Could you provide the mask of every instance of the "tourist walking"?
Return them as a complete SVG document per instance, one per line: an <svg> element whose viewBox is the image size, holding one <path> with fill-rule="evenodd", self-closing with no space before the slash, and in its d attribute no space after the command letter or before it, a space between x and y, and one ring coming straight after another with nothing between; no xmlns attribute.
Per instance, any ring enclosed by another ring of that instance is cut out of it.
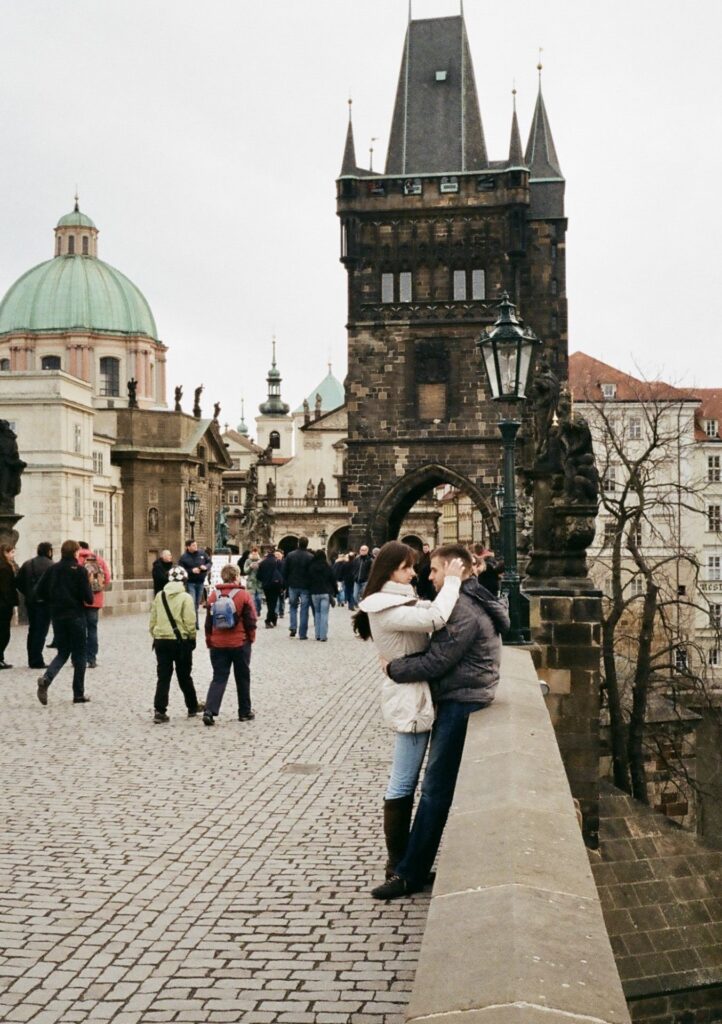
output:
<svg viewBox="0 0 722 1024"><path fill-rule="evenodd" d="M239 721L250 721L256 717L251 705L250 686L250 666L252 645L255 641L257 617L251 595L241 586L239 568L234 565L224 565L221 570L221 582L209 593L205 626L206 645L209 649L213 675L206 699L203 720L204 725L212 726L218 714L232 667L237 691Z"/></svg>
<svg viewBox="0 0 722 1024"><path fill-rule="evenodd" d="M343 582L343 572L346 561L345 553L340 553L335 560L332 567L336 584L336 596L339 607L345 607L346 601L346 597L345 588Z"/></svg>
<svg viewBox="0 0 722 1024"><path fill-rule="evenodd" d="M10 639L11 623L14 610L18 603L17 589L15 584L17 569L14 559L15 555L15 547L10 544L0 544L0 670L12 668L5 660L5 651Z"/></svg>
<svg viewBox="0 0 722 1024"><path fill-rule="evenodd" d="M79 564L85 568L89 578L93 595L92 603L85 609L86 623L86 653L87 667L94 669L97 665L97 657L99 648L98 635L99 610L104 606L104 590L112 582L110 568L103 558L92 551L86 541L80 541L77 557Z"/></svg>
<svg viewBox="0 0 722 1024"><path fill-rule="evenodd" d="M433 603L418 601L411 584L415 571L416 551L397 540L384 545L374 563L359 610L354 618L354 630L365 640L372 638L380 656L387 661L423 650L427 646L430 632L441 628L448 621L457 601L464 565L458 560L450 562L443 585ZM390 774L384 798L384 832L387 849L386 873L389 878L406 850L415 792L434 717L434 711L429 686L425 681L401 687L384 675L381 687L382 712L386 725L396 733Z"/></svg>
<svg viewBox="0 0 722 1024"><path fill-rule="evenodd" d="M307 639L310 598L308 571L312 556L308 550L308 538L301 535L298 539L298 546L295 550L288 553L283 564L283 579L288 595L289 611L289 634L292 639L298 633L299 639L303 640Z"/></svg>
<svg viewBox="0 0 722 1024"><path fill-rule="evenodd" d="M154 700L154 723L159 724L170 721L167 712L171 681L174 671L186 705L188 716L193 718L202 708L198 701L192 677L193 652L196 642L196 610L192 596L186 591L187 575L184 567L176 566L169 570L167 585L154 598L151 608L149 626L157 663L157 682Z"/></svg>
<svg viewBox="0 0 722 1024"><path fill-rule="evenodd" d="M355 555L353 551L346 553L343 567L340 571L340 577L344 588L346 603L348 607L349 611L356 611L357 605L354 599L354 591L355 587L353 575Z"/></svg>
<svg viewBox="0 0 722 1024"><path fill-rule="evenodd" d="M78 561L79 543L73 540L66 540L61 547L61 559L47 569L36 587L36 597L49 605L57 653L38 680L37 697L42 705L48 705L48 687L70 657L73 668L73 703L80 704L90 701L85 693L86 651L87 637L86 608L92 606L94 596L88 574Z"/></svg>
<svg viewBox="0 0 722 1024"><path fill-rule="evenodd" d="M429 544L424 543L416 565L416 574L415 589L420 599L434 601L436 593L430 579L430 569L431 557Z"/></svg>
<svg viewBox="0 0 722 1024"><path fill-rule="evenodd" d="M464 566L460 596L445 626L433 634L428 648L423 652L396 658L385 666L386 673L397 684L428 680L436 707L436 718L432 730L428 760L420 797L405 853L386 882L371 891L375 899L394 899L423 889L437 853L453 796L464 746L469 714L491 705L498 684L501 655L501 634L510 627L507 605L481 586L472 574L472 557L465 547L449 543L432 552L430 577L437 591L441 589L452 561L460 558Z"/></svg>
<svg viewBox="0 0 722 1024"><path fill-rule="evenodd" d="M199 626L198 615L198 609L202 601L206 576L210 566L210 562L205 551L200 551L197 542L193 538L185 541L185 550L177 562L185 571L187 575L187 589L193 600L195 610L196 630Z"/></svg>
<svg viewBox="0 0 722 1024"><path fill-rule="evenodd" d="M278 600L277 611L278 617L282 618L285 617L285 597L286 593L284 587L282 587ZM275 556L280 565L282 576L283 574L283 570L284 552L280 549L276 549Z"/></svg>
<svg viewBox="0 0 722 1024"><path fill-rule="evenodd" d="M257 579L262 587L266 604L266 611L265 624L266 628L273 628L277 625L278 615L277 609L279 596L283 586L283 578L281 566L275 556L274 548L270 547L258 566L257 571Z"/></svg>
<svg viewBox="0 0 722 1024"><path fill-rule="evenodd" d="M152 568L152 576L154 596L160 592L168 581L168 575L170 570L173 566L173 557L170 550L164 549L153 563Z"/></svg>
<svg viewBox="0 0 722 1024"><path fill-rule="evenodd" d="M333 571L326 558L324 550L320 549L313 553L307 571L307 575L314 619L315 639L326 643L328 636L328 624L330 603L333 598L335 605L335 597L337 590L336 579Z"/></svg>
<svg viewBox="0 0 722 1024"><path fill-rule="evenodd" d="M353 565L354 597L354 604L358 605L364 594L365 587L370 574L373 559L366 544L360 546L359 553L354 560Z"/></svg>
<svg viewBox="0 0 722 1024"><path fill-rule="evenodd" d="M36 556L24 562L20 568L16 581L16 588L24 595L28 624L28 630L26 644L27 648L28 668L45 668L43 652L50 624L50 608L47 602L38 599L36 589L43 575L52 564L53 552L52 545L46 541L37 545Z"/></svg>
<svg viewBox="0 0 722 1024"><path fill-rule="evenodd" d="M261 559L258 548L254 546L251 550L248 557L244 563L244 572L246 579L246 588L252 597L257 616L261 615L263 596L263 589L258 579L257 572Z"/></svg>

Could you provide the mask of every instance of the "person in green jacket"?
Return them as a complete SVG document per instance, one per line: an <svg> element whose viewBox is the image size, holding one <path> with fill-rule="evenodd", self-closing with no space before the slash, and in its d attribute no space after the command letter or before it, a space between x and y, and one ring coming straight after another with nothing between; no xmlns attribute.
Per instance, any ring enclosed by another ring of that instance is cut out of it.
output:
<svg viewBox="0 0 722 1024"><path fill-rule="evenodd" d="M154 702L154 722L158 724L170 721L167 711L171 679L175 668L177 680L184 697L189 717L195 717L203 707L198 701L192 677L192 662L196 639L195 608L193 598L185 590L187 573L181 566L175 566L168 572L168 582L154 598L151 609L149 626L157 661L157 683Z"/></svg>

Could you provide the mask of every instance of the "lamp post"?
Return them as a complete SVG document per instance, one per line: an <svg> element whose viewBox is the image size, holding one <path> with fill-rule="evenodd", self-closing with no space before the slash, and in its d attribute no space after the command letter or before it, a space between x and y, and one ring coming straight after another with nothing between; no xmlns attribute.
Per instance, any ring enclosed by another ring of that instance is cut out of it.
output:
<svg viewBox="0 0 722 1024"><path fill-rule="evenodd" d="M200 503L200 498L191 487L185 498L185 511L187 520L190 526L191 541L195 540L194 532L196 519Z"/></svg>
<svg viewBox="0 0 722 1024"><path fill-rule="evenodd" d="M486 331L477 343L483 359L493 398L513 405L524 399L535 347L542 343L529 328L524 328L508 295L504 291L499 306L499 315L492 328ZM502 417L498 424L503 444L503 502L501 510L501 543L505 569L501 582L502 591L508 595L511 625L504 642L515 644L528 642L528 632L522 624L520 579L517 569L515 457L516 437L521 424L519 419Z"/></svg>

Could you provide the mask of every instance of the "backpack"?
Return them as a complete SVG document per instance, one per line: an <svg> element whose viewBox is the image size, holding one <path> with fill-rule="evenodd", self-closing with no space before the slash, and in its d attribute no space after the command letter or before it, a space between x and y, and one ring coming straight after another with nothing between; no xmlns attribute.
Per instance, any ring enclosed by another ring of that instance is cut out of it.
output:
<svg viewBox="0 0 722 1024"><path fill-rule="evenodd" d="M89 578L91 589L94 594L102 592L105 588L106 582L106 576L97 559L93 554L84 560L84 566Z"/></svg>
<svg viewBox="0 0 722 1024"><path fill-rule="evenodd" d="M240 592L240 588L235 588L227 594L222 594L216 590L216 600L210 604L210 610L212 627L216 629L231 629L236 626L238 619L236 607L233 599L235 595Z"/></svg>

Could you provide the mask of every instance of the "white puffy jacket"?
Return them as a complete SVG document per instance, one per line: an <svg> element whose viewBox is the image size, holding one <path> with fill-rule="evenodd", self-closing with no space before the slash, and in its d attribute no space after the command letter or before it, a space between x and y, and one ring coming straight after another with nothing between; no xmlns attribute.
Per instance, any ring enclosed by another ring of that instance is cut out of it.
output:
<svg viewBox="0 0 722 1024"><path fill-rule="evenodd" d="M372 636L378 653L387 661L424 650L430 633L442 627L450 617L459 596L461 580L454 577L447 577L434 602L418 601L411 585L387 582L380 591L362 599L359 608L368 614ZM397 684L382 674L382 713L387 726L399 732L426 732L431 729L434 719L434 710L428 683Z"/></svg>

